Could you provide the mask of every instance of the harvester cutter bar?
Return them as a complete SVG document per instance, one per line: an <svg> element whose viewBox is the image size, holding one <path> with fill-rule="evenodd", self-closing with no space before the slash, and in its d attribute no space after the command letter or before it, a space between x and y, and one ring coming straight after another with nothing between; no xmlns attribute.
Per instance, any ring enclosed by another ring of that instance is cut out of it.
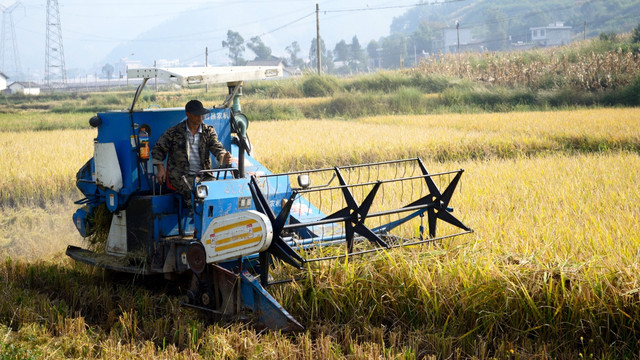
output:
<svg viewBox="0 0 640 360"><path fill-rule="evenodd" d="M388 249L392 249L409 246L412 246L430 243L474 232L472 230L426 239L415 241L409 241L398 244L390 245ZM311 258L305 259L306 264L307 263L331 260L340 259L353 256L358 256L380 251L383 248L373 248L360 251L351 252L343 254L331 256L315 258ZM323 246L323 244L321 243L310 244L309 248L317 246Z"/></svg>

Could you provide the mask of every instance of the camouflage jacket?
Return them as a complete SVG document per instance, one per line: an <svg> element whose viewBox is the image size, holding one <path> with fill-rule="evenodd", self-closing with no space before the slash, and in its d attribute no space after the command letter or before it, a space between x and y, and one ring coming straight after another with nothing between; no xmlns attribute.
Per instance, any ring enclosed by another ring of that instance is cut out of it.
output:
<svg viewBox="0 0 640 360"><path fill-rule="evenodd" d="M186 129L186 120L167 129L153 146L152 150L153 164L162 163L168 153L167 168L168 176L170 184L182 184L182 176L189 173L188 148L187 147L188 143ZM225 148L218 139L217 134L213 126L206 124L202 124L202 129L201 138L199 144L199 150L202 167L204 169L211 169L212 164L209 154L210 151L216 158L220 162L226 152Z"/></svg>

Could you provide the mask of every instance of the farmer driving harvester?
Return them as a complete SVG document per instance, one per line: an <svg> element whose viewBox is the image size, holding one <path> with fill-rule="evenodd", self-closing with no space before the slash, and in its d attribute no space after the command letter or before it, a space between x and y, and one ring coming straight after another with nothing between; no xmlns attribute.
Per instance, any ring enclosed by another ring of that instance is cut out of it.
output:
<svg viewBox="0 0 640 360"><path fill-rule="evenodd" d="M211 111L204 108L202 103L197 100L190 100L185 106L185 110L187 119L167 129L157 141L152 150L153 163L157 169L156 175L159 183L163 184L167 179L167 186L174 189L184 199L187 206L191 209L190 192L190 186L200 170L211 169L211 160L208 152L213 154L220 165L231 165L232 161L231 153L225 149L218 139L217 134L213 126L203 123L203 117ZM167 168L163 164L168 153Z"/></svg>

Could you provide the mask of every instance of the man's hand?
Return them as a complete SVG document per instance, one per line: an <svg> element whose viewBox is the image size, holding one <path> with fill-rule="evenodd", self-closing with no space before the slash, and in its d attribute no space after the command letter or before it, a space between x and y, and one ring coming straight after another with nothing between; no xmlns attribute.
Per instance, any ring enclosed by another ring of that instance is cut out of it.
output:
<svg viewBox="0 0 640 360"><path fill-rule="evenodd" d="M164 184L166 177L166 172L165 168L163 164L156 164L157 169L156 173L156 177L157 181L160 185Z"/></svg>
<svg viewBox="0 0 640 360"><path fill-rule="evenodd" d="M222 162L225 165L231 165L233 160L232 157L231 153L227 151L224 156Z"/></svg>

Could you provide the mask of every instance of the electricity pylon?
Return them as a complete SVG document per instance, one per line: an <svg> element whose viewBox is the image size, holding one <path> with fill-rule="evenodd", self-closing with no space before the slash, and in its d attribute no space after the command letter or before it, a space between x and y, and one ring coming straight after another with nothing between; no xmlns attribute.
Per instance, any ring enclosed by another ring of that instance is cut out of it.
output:
<svg viewBox="0 0 640 360"><path fill-rule="evenodd" d="M0 37L0 70L16 80L20 80L21 72L19 56L13 18L13 11L22 4L19 0L12 5L7 7L0 5L3 14L2 21L2 29Z"/></svg>
<svg viewBox="0 0 640 360"><path fill-rule="evenodd" d="M46 43L45 66L45 86L49 88L65 87L67 82L64 55L59 9L57 0L47 0L46 29Z"/></svg>

